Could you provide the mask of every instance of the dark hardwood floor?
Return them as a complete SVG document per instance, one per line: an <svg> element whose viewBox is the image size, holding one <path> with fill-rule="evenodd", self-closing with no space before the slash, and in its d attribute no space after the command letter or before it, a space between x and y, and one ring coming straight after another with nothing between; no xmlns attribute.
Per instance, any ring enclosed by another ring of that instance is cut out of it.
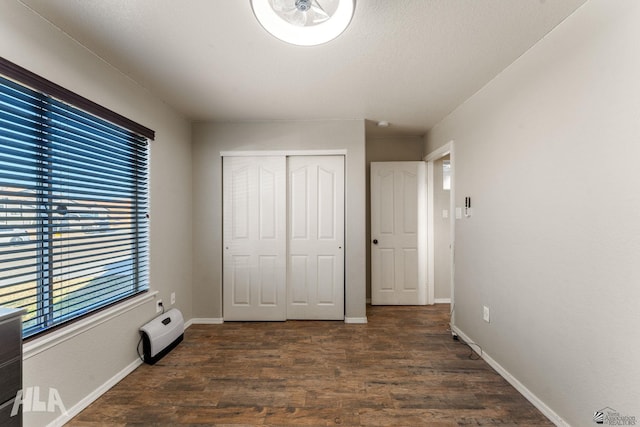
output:
<svg viewBox="0 0 640 427"><path fill-rule="evenodd" d="M70 426L115 425L182 425L359 426L414 426L497 425L546 426L552 424L533 406L481 359L472 360L470 347L453 340L447 328L449 305L421 307L368 307L368 325L357 325L323 321L291 321L279 323L247 322L231 322L220 325L195 325L186 330L184 342L154 366L143 365L115 386L71 421Z"/></svg>

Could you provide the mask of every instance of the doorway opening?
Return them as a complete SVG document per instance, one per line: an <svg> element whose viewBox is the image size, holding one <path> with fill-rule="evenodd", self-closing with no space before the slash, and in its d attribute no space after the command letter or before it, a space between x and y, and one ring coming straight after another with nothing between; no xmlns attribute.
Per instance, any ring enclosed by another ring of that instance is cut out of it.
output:
<svg viewBox="0 0 640 427"><path fill-rule="evenodd" d="M427 163L427 265L429 289L434 291L434 302L439 303L450 303L452 308L454 304L455 242L455 222L457 213L455 206L455 165L454 142L451 141L427 155L424 159ZM445 169L445 161L449 162Z"/></svg>

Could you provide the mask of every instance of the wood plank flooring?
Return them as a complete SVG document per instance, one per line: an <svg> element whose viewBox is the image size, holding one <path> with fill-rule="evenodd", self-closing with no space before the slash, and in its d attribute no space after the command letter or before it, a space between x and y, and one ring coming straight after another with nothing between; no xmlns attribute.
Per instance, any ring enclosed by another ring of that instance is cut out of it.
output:
<svg viewBox="0 0 640 427"><path fill-rule="evenodd" d="M368 325L358 325L321 321L291 321L279 323L253 322L231 322L220 325L193 325L185 333L185 341L154 366L143 365L115 386L72 420L69 426L120 425L189 425L224 426L257 425L282 426L419 426L496 425L547 426L552 425L544 416L482 360L472 360L470 347L453 340L447 328L449 305L420 307L368 307Z"/></svg>

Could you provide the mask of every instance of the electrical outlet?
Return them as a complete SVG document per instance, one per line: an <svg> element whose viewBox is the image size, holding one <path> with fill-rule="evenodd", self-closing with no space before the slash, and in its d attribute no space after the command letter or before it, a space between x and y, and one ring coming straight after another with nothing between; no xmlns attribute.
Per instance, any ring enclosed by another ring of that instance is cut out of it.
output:
<svg viewBox="0 0 640 427"><path fill-rule="evenodd" d="M170 297L170 301L172 305L175 304L175 292L172 292Z"/></svg>
<svg viewBox="0 0 640 427"><path fill-rule="evenodd" d="M490 311L489 307L485 306L483 306L483 320L488 323L490 323Z"/></svg>
<svg viewBox="0 0 640 427"><path fill-rule="evenodd" d="M156 301L156 313L161 313L163 308L162 301L161 299Z"/></svg>

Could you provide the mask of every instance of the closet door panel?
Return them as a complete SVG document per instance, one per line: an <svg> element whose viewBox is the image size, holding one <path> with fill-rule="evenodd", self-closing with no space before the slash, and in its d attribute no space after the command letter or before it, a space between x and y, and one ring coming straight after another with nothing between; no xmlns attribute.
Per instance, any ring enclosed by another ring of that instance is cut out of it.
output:
<svg viewBox="0 0 640 427"><path fill-rule="evenodd" d="M307 156L279 157L258 156L254 157L223 157L223 299L224 319L228 321L303 319L342 320L344 314L344 156Z"/></svg>
<svg viewBox="0 0 640 427"><path fill-rule="evenodd" d="M288 206L289 230L287 278L288 282L287 311L287 319L309 319L340 320L344 318L344 156L293 156L288 158Z"/></svg>
<svg viewBox="0 0 640 427"><path fill-rule="evenodd" d="M256 156L258 157L224 157L223 162L223 307L225 320L286 320L286 159L282 157Z"/></svg>

